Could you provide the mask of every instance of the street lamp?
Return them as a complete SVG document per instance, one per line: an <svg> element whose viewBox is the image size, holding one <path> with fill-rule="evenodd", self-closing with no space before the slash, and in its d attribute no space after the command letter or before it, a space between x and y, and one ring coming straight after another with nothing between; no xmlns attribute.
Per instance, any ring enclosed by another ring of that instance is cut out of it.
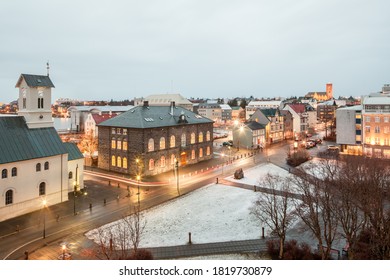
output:
<svg viewBox="0 0 390 280"><path fill-rule="evenodd" d="M62 246L62 259L65 260L65 254L66 246L64 243Z"/></svg>
<svg viewBox="0 0 390 280"><path fill-rule="evenodd" d="M45 211L47 203L47 201L45 200L42 201L43 209L43 239L45 239L46 235L46 231L45 218L46 220L45 215L46 217Z"/></svg>
<svg viewBox="0 0 390 280"><path fill-rule="evenodd" d="M175 157L175 171L176 175L177 187L177 191L179 196L180 196L179 183L179 163L177 159Z"/></svg>
<svg viewBox="0 0 390 280"><path fill-rule="evenodd" d="M141 180L140 175L137 175L136 177L138 185L138 194L137 192L138 198L138 204L140 204L140 178Z"/></svg>
<svg viewBox="0 0 390 280"><path fill-rule="evenodd" d="M77 188L77 184L75 180L73 183L74 190L73 195L74 193L74 215L76 215L76 204Z"/></svg>

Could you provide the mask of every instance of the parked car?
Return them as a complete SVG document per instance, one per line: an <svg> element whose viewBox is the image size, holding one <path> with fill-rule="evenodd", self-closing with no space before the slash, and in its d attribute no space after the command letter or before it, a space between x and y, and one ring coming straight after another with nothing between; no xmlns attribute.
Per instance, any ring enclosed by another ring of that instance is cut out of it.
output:
<svg viewBox="0 0 390 280"><path fill-rule="evenodd" d="M233 146L233 144L229 141L225 142L223 142L222 145L225 146Z"/></svg>

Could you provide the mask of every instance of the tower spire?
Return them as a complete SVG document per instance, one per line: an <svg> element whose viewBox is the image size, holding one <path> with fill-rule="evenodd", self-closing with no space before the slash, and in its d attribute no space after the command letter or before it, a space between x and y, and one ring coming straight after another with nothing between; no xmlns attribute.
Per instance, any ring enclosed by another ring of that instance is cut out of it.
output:
<svg viewBox="0 0 390 280"><path fill-rule="evenodd" d="M46 64L47 71L47 75L49 78L49 73L50 65L49 67L49 62L48 60Z"/></svg>

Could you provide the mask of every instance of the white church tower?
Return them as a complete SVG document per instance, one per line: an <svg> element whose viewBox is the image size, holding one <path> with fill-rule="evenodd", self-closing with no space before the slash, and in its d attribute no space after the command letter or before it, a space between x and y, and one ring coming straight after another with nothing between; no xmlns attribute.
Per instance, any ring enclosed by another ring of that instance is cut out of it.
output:
<svg viewBox="0 0 390 280"><path fill-rule="evenodd" d="M48 72L47 76L41 75L21 74L15 87L19 88L19 95L18 104L19 108L18 115L25 117L28 128L33 128L54 127L54 123L52 119L51 102L51 88L54 88L54 85L50 79Z"/></svg>

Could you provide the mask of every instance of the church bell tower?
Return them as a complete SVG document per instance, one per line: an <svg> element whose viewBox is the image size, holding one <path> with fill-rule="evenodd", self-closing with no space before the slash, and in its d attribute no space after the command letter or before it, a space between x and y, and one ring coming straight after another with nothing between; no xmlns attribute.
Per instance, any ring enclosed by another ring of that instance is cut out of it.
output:
<svg viewBox="0 0 390 280"><path fill-rule="evenodd" d="M50 79L49 72L46 76L42 75L21 74L15 87L19 89L19 97L18 102L19 108L18 115L25 117L27 126L31 129L36 128L53 127L54 125L52 118L51 103L51 88L54 88L54 85Z"/></svg>

